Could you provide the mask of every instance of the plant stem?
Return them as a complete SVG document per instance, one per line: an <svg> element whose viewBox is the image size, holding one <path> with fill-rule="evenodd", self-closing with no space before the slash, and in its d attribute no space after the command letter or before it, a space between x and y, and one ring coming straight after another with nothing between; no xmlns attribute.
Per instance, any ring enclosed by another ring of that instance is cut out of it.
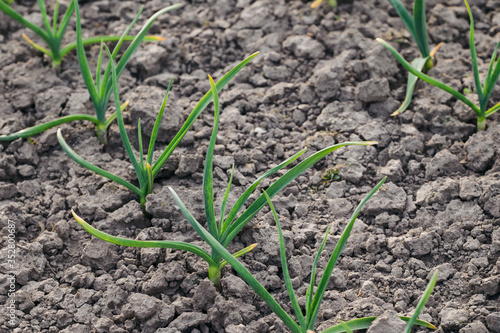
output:
<svg viewBox="0 0 500 333"><path fill-rule="evenodd" d="M98 139L100 144L105 145L107 144L107 130L108 126L104 123L101 122L96 125L96 135Z"/></svg>
<svg viewBox="0 0 500 333"><path fill-rule="evenodd" d="M478 116L477 121L477 130L480 131L485 130L486 128L486 117L484 116Z"/></svg>
<svg viewBox="0 0 500 333"><path fill-rule="evenodd" d="M220 268L218 266L212 265L209 264L208 272L208 276L210 280L215 286L216 288L220 290L221 285L220 287L221 272Z"/></svg>

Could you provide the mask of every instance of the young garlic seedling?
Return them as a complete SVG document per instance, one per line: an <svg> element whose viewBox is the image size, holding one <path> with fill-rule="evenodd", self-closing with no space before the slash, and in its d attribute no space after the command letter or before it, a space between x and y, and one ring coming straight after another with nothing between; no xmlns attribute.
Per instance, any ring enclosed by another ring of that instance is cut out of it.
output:
<svg viewBox="0 0 500 333"><path fill-rule="evenodd" d="M413 67L420 71L426 72L434 66L434 55L442 44L443 43L438 44L433 50L430 50L426 25L425 4L424 0L415 0L413 8L413 18L400 0L389 0L389 1L406 27L414 41L415 41L422 56L411 61ZM390 115L395 116L401 114L407 109L411 102L418 77L409 72L407 83L407 87L405 99L400 107Z"/></svg>
<svg viewBox="0 0 500 333"><path fill-rule="evenodd" d="M196 232L210 245L213 251L217 251L220 255L239 275L266 303L277 316L282 320L292 333L314 333L314 328L324 294L335 265L347 241L356 219L362 207L379 188L385 182L385 178L369 192L357 207L330 257L319 283L315 291L315 280L317 265L322 251L326 243L329 226L314 262L311 277L311 282L306 293L305 316L294 293L286 259L284 240L280 224L268 193L271 187L262 194L270 206L278 228L282 269L286 287L289 293L290 301L296 317L297 322L287 313L283 309L266 289L227 249L212 232L208 231L197 221L192 217L177 197L176 200ZM430 323L417 319L432 291L437 279L437 271L431 279L412 317L399 317L404 321L408 322L405 333L411 333L412 326L416 324L420 326L435 329L437 328ZM344 322L326 329L321 333L341 333L367 329L377 317L364 317Z"/></svg>
<svg viewBox="0 0 500 333"><path fill-rule="evenodd" d="M106 119L106 112L113 89L113 81L111 77L111 62L109 62L103 74L101 72L101 66L103 47L103 42L106 38L101 39L101 46L96 71L96 81L94 82L84 49L85 41L82 36L80 11L77 0L71 0L71 11L68 15L68 21L74 8L76 15L76 33L77 37L76 44L79 63L83 77L91 98L94 108L95 116L84 114L78 114L66 116L49 122L38 125L7 135L0 136L0 141L11 141L21 138L27 138L45 131L61 124L78 120L90 121L94 123L96 127L96 134L102 144L107 143L107 129L116 117L116 113ZM175 4L164 8L152 15L145 23L142 28L132 41L121 57L116 66L117 70L117 78L121 75L126 65L143 40L151 26L159 16L174 9L181 7L181 4ZM113 51L112 56L112 60L116 59L118 53L124 41L131 38L127 36L142 12L142 7L132 22L120 38ZM44 3L39 0L39 3Z"/></svg>
<svg viewBox="0 0 500 333"><path fill-rule="evenodd" d="M407 62L390 44L379 38L376 40L384 45L409 72L421 79L449 93L470 107L477 115L477 130L485 130L486 126L486 118L500 109L500 103L488 108L489 101L494 88L500 76L500 63L497 57L497 51L500 46L500 42L496 45L490 62L488 71L483 86L480 79L474 40L474 22L470 7L467 0L464 0L470 19L470 35L469 40L474 79L479 101L479 107L461 93L449 86L425 74Z"/></svg>
<svg viewBox="0 0 500 333"><path fill-rule="evenodd" d="M57 135L58 141L65 152L75 161L81 165L127 188L139 196L140 203L144 207L146 200L146 196L152 192L155 178L161 169L199 115L206 107L212 99L213 93L210 91L206 93L193 110L179 131L162 153L158 159L153 163L153 152L159 128L167 101L168 95L172 82L171 80L165 97L154 125L151 136L148 150L146 160L144 160L142 148L142 136L140 122L138 124L139 152L139 159L136 158L126 131L120 106L118 87L117 81L118 75L118 69L115 65L111 54L106 46L110 60L112 86L114 91L114 95L116 111L116 117L123 145L136 173L139 185L137 186L92 164L81 157L71 149L64 139L59 128ZM259 53L255 53L244 60L232 69L217 82L216 88L219 92L230 80L235 75Z"/></svg>
<svg viewBox="0 0 500 333"><path fill-rule="evenodd" d="M63 47L61 46L67 26L74 10L74 4L72 0L69 5L58 27L59 17L59 1L56 0L52 20L48 16L44 0L37 0L44 23L44 28L38 27L9 6L13 3L13 0L4 0L0 2L0 9L16 21L20 23L27 28L31 30L47 43L48 49L32 41L24 32L22 36L31 46L50 57L52 61L52 67L57 67L61 65L62 58L77 47L75 42L70 43ZM107 42L119 41L123 36L97 36L95 37L87 38L83 40L84 45L98 43L102 41ZM145 41L160 41L164 38L153 36L146 36ZM133 40L134 36L125 36L124 40L128 41Z"/></svg>
<svg viewBox="0 0 500 333"><path fill-rule="evenodd" d="M216 139L218 130L219 116L218 88L210 77L211 91L214 101L214 125L206 157L203 179L203 196L208 228L208 233L192 215L172 188L169 189L174 199L185 217L201 238L212 247L211 254L201 248L188 243L167 241L140 241L116 237L102 232L94 228L81 219L73 212L74 217L82 226L86 230L93 235L103 240L120 245L138 247L156 247L180 249L194 253L207 262L208 266L208 277L216 286L220 286L221 270L228 262L222 259L220 251L216 249L209 239L214 239L216 243L226 249L234 238L265 205L267 201L263 193L237 218L238 213L263 179L271 175L292 162L304 153L305 149L292 156L274 168L261 175L238 199L226 216L225 212L233 175L232 173L224 195L218 221L216 217L213 198L213 186L212 163ZM332 152L344 146L351 145L370 145L376 142L347 142L326 148L308 157L275 181L267 190L268 195L272 197L311 166ZM253 244L235 253L234 256L240 256L252 250L256 246ZM205 232L212 237L207 238Z"/></svg>

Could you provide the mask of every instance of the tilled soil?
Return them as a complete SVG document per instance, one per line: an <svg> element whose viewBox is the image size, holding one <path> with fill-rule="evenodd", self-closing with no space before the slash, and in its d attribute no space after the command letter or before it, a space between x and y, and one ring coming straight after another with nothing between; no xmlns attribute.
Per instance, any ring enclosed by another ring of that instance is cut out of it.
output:
<svg viewBox="0 0 500 333"><path fill-rule="evenodd" d="M235 166L231 203L261 174L306 146L308 155L340 141L377 140L378 146L342 148L315 165L273 198L284 228L292 280L302 305L314 257L329 223L333 225L325 252L330 254L356 204L385 175L389 181L363 210L330 281L318 321L318 331L346 320L396 311L399 315L411 315L434 269L440 269L439 281L420 318L435 324L439 332L500 333L500 124L496 115L488 119L487 130L476 134L474 112L447 94L420 81L409 109L397 118L390 116L404 98L406 74L389 52L374 40L380 36L394 44L408 60L418 56L418 50L387 0L341 2L335 10L325 4L313 11L306 1L212 0L184 2L184 7L161 17L150 31L167 39L141 46L119 80L122 99L131 101L124 117L134 146L137 150L137 118L141 118L144 133L149 133L171 76L174 80L157 150L166 145L197 102L209 88L208 73L217 79L252 52L262 52L221 92L221 124L214 157L215 200L219 206L234 162ZM30 139L0 145L0 205L3 248L0 252L0 304L8 302L7 255L8 221L14 221L16 236L16 324L9 324L7 306L2 307L1 332L204 332L288 332L284 325L231 268L224 268L221 291L216 289L207 278L206 264L194 255L175 250L122 248L91 237L71 218L71 208L100 230L129 238L185 241L206 247L178 210L166 186L172 186L200 222L204 222L201 182L204 158L213 124L213 108L211 104L201 115L164 168L146 205L148 217L142 212L137 197L124 188L75 164L59 147L54 129ZM0 13L0 129L5 134L69 114L93 112L74 52L69 54L58 71L20 37L27 30ZM461 90L474 87L468 43L468 15L461 0L427 0L430 44L444 43L429 74ZM267 207L238 236L230 247L233 252L256 242L258 247L241 259L288 312L292 311L282 277L277 229ZM115 124L111 126L107 148L100 146L90 123L76 122L60 126L69 145L89 161L131 181L135 179ZM86 1L80 5L85 35L121 34L140 8L140 2ZM500 14L498 0L470 0L476 24L476 42L482 76L486 73L492 51L500 37ZM14 8L39 25L44 25L35 1L16 1ZM141 1L145 6L141 22L170 1ZM87 48L91 65L97 62L98 46ZM73 19L67 33L68 41L75 37ZM500 102L500 90L496 88L491 100ZM320 259L320 274L329 256ZM264 180L262 187L270 185L272 180ZM417 327L414 332L431 332Z"/></svg>

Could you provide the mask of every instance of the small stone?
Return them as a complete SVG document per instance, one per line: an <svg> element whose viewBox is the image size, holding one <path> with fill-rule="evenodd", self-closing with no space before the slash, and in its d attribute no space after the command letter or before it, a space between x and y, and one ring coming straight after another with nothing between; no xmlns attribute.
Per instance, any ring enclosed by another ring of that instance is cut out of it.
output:
<svg viewBox="0 0 500 333"><path fill-rule="evenodd" d="M500 333L500 312L496 312L489 314L486 318L486 324L489 329L494 333Z"/></svg>
<svg viewBox="0 0 500 333"><path fill-rule="evenodd" d="M52 253L62 248L63 246L63 242L56 233L52 232L44 231L37 239L37 240L43 247L43 251L46 253Z"/></svg>
<svg viewBox="0 0 500 333"><path fill-rule="evenodd" d="M468 201L479 197L482 193L482 188L479 184L476 178L460 178L459 181L460 190L459 195L462 200L464 200Z"/></svg>
<svg viewBox="0 0 500 333"><path fill-rule="evenodd" d="M0 182L0 200L6 200L12 198L16 196L18 192L16 185L15 185L11 183Z"/></svg>
<svg viewBox="0 0 500 333"><path fill-rule="evenodd" d="M294 53L295 56L298 57L318 59L324 57L325 49L323 45L319 42L306 35L299 36L291 36L286 39L283 43L283 47Z"/></svg>
<svg viewBox="0 0 500 333"><path fill-rule="evenodd" d="M493 164L495 160L495 148L494 150L495 142L491 138L489 134L484 131L480 131L471 136L466 143L464 148L467 154L467 162L466 166L470 169L474 171L479 173L484 172L490 168Z"/></svg>
<svg viewBox="0 0 500 333"><path fill-rule="evenodd" d="M401 320L395 311L386 311L380 316L374 320L367 332L368 333L377 333L398 332L403 332L407 326L405 322Z"/></svg>
<svg viewBox="0 0 500 333"><path fill-rule="evenodd" d="M436 270L440 271L438 273L437 282L441 282L446 280L451 277L456 273L456 269L454 269L451 263L446 263L438 266L431 270L427 276L427 280L431 280L430 279Z"/></svg>
<svg viewBox="0 0 500 333"><path fill-rule="evenodd" d="M36 151L36 149L34 145L26 141L27 142L24 142L22 146L17 149L14 155L19 164L30 164L34 166L37 166L40 160L40 159Z"/></svg>
<svg viewBox="0 0 500 333"><path fill-rule="evenodd" d="M158 310L160 301L154 297L138 293L132 293L128 299L128 303L123 307L122 311L126 318L130 318L135 317L140 320L146 319L152 316Z"/></svg>
<svg viewBox="0 0 500 333"><path fill-rule="evenodd" d="M141 264L145 267L147 267L151 266L157 262L159 258L161 252L161 248L141 248L140 253Z"/></svg>
<svg viewBox="0 0 500 333"><path fill-rule="evenodd" d="M397 159L390 159L386 165L387 166L380 167L378 171L378 174L382 176L387 176L388 181L395 182L400 181L405 174L402 167L402 163L401 160Z"/></svg>
<svg viewBox="0 0 500 333"><path fill-rule="evenodd" d="M357 162L352 161L348 161L344 166L340 168L339 173L338 173L341 179L344 179L354 184L359 184L361 180L366 169L363 165Z"/></svg>
<svg viewBox="0 0 500 333"><path fill-rule="evenodd" d="M94 238L83 248L81 259L82 264L89 265L96 268L101 269L108 271L116 267L116 264L118 260L117 247L116 245Z"/></svg>
<svg viewBox="0 0 500 333"><path fill-rule="evenodd" d="M93 327L95 328L97 333L105 333L109 332L110 327L115 323L110 319L105 317L103 318L99 318L94 324L93 322Z"/></svg>
<svg viewBox="0 0 500 333"><path fill-rule="evenodd" d="M180 314L180 316L170 323L169 328L175 328L181 332L185 332L189 329L194 327L198 327L199 325L208 323L209 319L208 315L203 313L195 312L185 312Z"/></svg>
<svg viewBox="0 0 500 333"><path fill-rule="evenodd" d="M471 323L459 330L459 333L489 333L488 329L484 326L484 324L478 321L478 322Z"/></svg>
<svg viewBox="0 0 500 333"><path fill-rule="evenodd" d="M178 168L175 172L176 175L180 177L184 177L192 174L197 171L202 162L203 158L201 155L197 154L187 154L181 156L179 162Z"/></svg>
<svg viewBox="0 0 500 333"><path fill-rule="evenodd" d="M444 307L440 312L441 322L443 329L448 330L452 330L458 328L468 321L469 316L468 315L468 311L464 309L460 309L448 308Z"/></svg>
<svg viewBox="0 0 500 333"><path fill-rule="evenodd" d="M219 294L215 288L214 284L210 280L204 279L206 280L201 281L199 285L195 289L193 297L193 305L197 308L206 311L214 304L216 298Z"/></svg>
<svg viewBox="0 0 500 333"><path fill-rule="evenodd" d="M390 95L390 90L388 81L384 78L374 78L361 82L356 89L358 99L363 102L380 102L386 100Z"/></svg>
<svg viewBox="0 0 500 333"><path fill-rule="evenodd" d="M431 179L438 176L452 175L458 173L464 173L465 171L464 167L459 163L458 157L450 152L450 151L446 149L439 152L434 156L426 167L426 178Z"/></svg>
<svg viewBox="0 0 500 333"><path fill-rule="evenodd" d="M387 212L403 212L406 205L407 200L405 191L401 188L395 185L391 182L390 182L383 185L381 189L368 201L364 208L364 212L367 214L376 215L380 213Z"/></svg>

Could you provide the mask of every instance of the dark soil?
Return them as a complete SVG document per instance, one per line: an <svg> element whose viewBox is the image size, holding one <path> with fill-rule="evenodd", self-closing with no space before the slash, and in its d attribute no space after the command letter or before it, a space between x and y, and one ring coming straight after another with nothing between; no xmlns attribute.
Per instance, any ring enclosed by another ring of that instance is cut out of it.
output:
<svg viewBox="0 0 500 333"><path fill-rule="evenodd" d="M440 333L500 333L500 124L497 116L489 117L487 130L476 134L474 113L442 91L420 82L409 110L397 118L390 116L405 96L406 73L375 38L380 36L396 45L408 60L418 56L418 50L387 0L351 1L331 10L326 3L313 11L307 1L199 0L186 2L183 8L159 18L150 31L168 38L160 43L142 45L119 80L122 99L131 101L125 118L135 148L137 118L147 125L153 123L171 76L175 77L158 149L165 145L209 86L208 73L217 79L248 55L258 50L262 53L233 79L221 95L222 117L214 161L216 202L220 204L233 162L236 170L231 201L261 174L306 146L309 154L340 141L377 140L379 146L342 148L315 165L273 199L284 227L293 284L303 305L313 259L329 223L334 223L326 252L330 253L356 204L385 175L390 180L363 210L332 277L318 320L318 332L340 321L395 311L401 315L411 315L434 269L440 269L439 281L420 318L437 325ZM204 157L213 123L213 107L208 106L163 170L147 203L148 219L141 211L137 198L124 188L77 165L58 146L55 128L28 141L20 140L0 145L0 224L2 228L0 273L0 304L7 302L7 220L15 221L17 254L16 288L17 322L9 326L6 307L2 307L1 332L204 332L288 332L285 326L230 268L223 270L222 291L216 290L208 280L204 261L183 251L118 247L91 237L71 217L70 208L105 232L130 238L185 241L204 246L179 211L166 187L172 186L200 222L204 220L201 184ZM4 134L68 114L93 112L74 52L65 57L59 73L20 37L27 30L0 13L0 130ZM473 87L468 41L468 17L462 0L427 0L430 44L445 43L438 53L438 65L428 73L460 90ZM290 314L291 308L283 281L278 248L278 232L267 207L242 232L229 249L236 251L257 241L258 247L241 259ZM93 163L133 181L134 177L115 123L110 129L108 147L100 146L90 123L74 122L61 127L70 147ZM140 7L138 2L101 0L81 3L83 29L87 35L122 33ZM500 13L497 0L471 0L480 66L483 76L500 35ZM12 5L30 19L43 26L36 2L25 0ZM170 1L145 1L141 22ZM96 63L98 48L87 48L91 63ZM69 41L75 36L73 20L67 35ZM491 100L500 101L500 89L496 89ZM319 264L323 268L328 258L325 254ZM431 332L417 327L413 332Z"/></svg>

